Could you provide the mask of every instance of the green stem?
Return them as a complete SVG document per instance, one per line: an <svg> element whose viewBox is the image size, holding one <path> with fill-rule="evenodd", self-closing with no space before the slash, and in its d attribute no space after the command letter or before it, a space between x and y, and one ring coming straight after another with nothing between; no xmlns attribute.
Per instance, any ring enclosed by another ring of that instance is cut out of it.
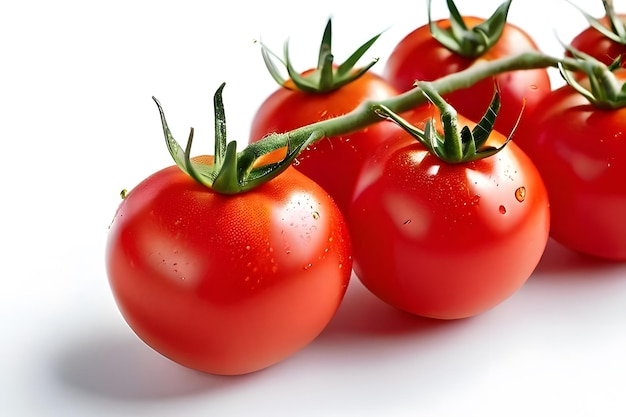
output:
<svg viewBox="0 0 626 417"><path fill-rule="evenodd" d="M440 110L442 123L444 127L444 151L452 160L461 161L463 158L463 146L460 133L458 126L458 119L456 109L448 103L432 85L428 83L420 83L419 86L427 98Z"/></svg>
<svg viewBox="0 0 626 417"><path fill-rule="evenodd" d="M304 126L284 134L273 134L249 145L240 152L261 155L285 147L290 139L293 147L298 146L298 141L308 138L314 133L321 137L330 137L347 134L361 129L382 120L374 110L381 105L385 106L395 113L403 113L427 102L427 98L417 86L411 90L391 98L378 102L364 102L353 111L341 116ZM469 87L481 80L504 72L562 66L574 69L581 68L576 60L571 58L557 58L537 52L528 52L521 54L492 61L478 59L473 65L466 69L431 82L434 89L442 95L447 94L456 90Z"/></svg>

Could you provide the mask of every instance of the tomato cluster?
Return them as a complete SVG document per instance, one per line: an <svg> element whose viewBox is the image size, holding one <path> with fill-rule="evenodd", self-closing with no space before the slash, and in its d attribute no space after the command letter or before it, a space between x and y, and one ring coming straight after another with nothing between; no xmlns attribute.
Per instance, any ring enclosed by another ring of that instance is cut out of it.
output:
<svg viewBox="0 0 626 417"><path fill-rule="evenodd" d="M441 319L458 319L474 316L494 307L514 294L534 272L550 236L573 250L599 257L626 261L626 141L626 93L621 92L626 72L615 68L624 43L592 27L578 35L558 64L569 84L553 90L545 67L501 72L440 96L433 82L471 68L477 60L487 62L531 51L541 53L525 30L507 23L508 0L488 19L462 15L449 0L450 17L418 27L398 43L380 74L371 71L375 61L360 69L354 65L378 36L365 43L344 64L335 64L331 51L330 20L325 30L317 67L297 72L285 56L288 77L282 79L268 49L262 44L263 59L280 87L261 104L251 126L248 147L239 153L234 142L227 143L220 88L216 94L216 155L191 158L192 133L185 148L173 139L158 101L166 142L176 165L154 173L124 196L109 230L106 265L112 291L124 319L142 340L165 356L185 366L213 374L245 374L275 364L306 346L324 330L341 303L352 273L375 295L394 307L416 315ZM595 22L621 34L626 33L620 17L607 7L607 19ZM609 63L596 60L609 55Z"/></svg>

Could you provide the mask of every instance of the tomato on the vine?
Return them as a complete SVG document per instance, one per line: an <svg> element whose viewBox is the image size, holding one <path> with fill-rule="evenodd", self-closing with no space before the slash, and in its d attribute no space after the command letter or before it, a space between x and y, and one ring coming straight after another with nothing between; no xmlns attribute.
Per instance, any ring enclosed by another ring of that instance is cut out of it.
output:
<svg viewBox="0 0 626 417"><path fill-rule="evenodd" d="M477 17L460 15L453 2L448 0L448 6L451 12L450 18L434 21L429 18L429 24L418 27L403 38L396 46L389 56L384 69L384 78L400 91L406 91L413 88L415 81L431 81L468 68L479 60L490 61L530 51L537 51L538 47L529 34L519 27L506 21L510 0L506 2L487 20ZM525 105L526 112L530 112L537 104L539 100L551 91L550 76L545 68L540 69L509 71L480 81L471 86L457 90L444 96L459 113L476 122L482 117L483 109L487 108L491 99L495 83L500 90L502 107L495 126L498 131L506 135L512 130L517 122L519 113ZM522 121L528 120L527 116L523 113Z"/></svg>
<svg viewBox="0 0 626 417"><path fill-rule="evenodd" d="M336 312L345 293L351 273L351 247L346 224L336 204L320 186L288 164L279 175L240 193L234 190L250 179L248 170L230 170L228 165L244 161L231 159L224 143L216 147L216 157L190 158L173 139L163 120L168 146L178 165L166 168L151 175L130 191L120 205L109 231L106 255L106 267L114 297L125 320L142 340L161 354L186 367L214 374L243 374L265 368L282 360L303 348L318 336ZM232 172L238 176L243 171L247 173L233 181L220 181ZM234 193L223 193L207 186L202 180L210 180L215 188Z"/></svg>
<svg viewBox="0 0 626 417"><path fill-rule="evenodd" d="M354 110L365 101L380 101L397 95L398 91L380 76L369 70L369 66L356 71L352 67L358 58L362 55L377 37L371 40L363 46L344 64L338 66L333 64L330 46L330 35L331 24L329 20L320 52L319 67L305 71L301 74L295 73L287 58L286 64L290 72L290 80L281 80L270 63L268 52L264 50L268 67L281 86L260 105L252 122L249 139L250 144L271 133L284 133L300 127L346 114ZM303 149L294 162L294 166L322 186L335 200L344 213L347 211L360 166L383 137L395 128L388 124L378 123L345 135L324 138Z"/></svg>
<svg viewBox="0 0 626 417"><path fill-rule="evenodd" d="M551 201L551 234L553 238L571 249L593 256L626 261L626 142L623 136L626 131L626 95L621 91L626 80L626 70L618 70L612 74L608 72L601 76L603 82L590 83L588 78L582 78L578 84L572 76L569 83L556 90L543 100L533 115L533 122L521 127L515 139L533 160L545 181ZM588 90L592 84L597 86L596 92ZM611 77L615 78L613 82L608 81Z"/></svg>
<svg viewBox="0 0 626 417"><path fill-rule="evenodd" d="M546 190L538 171L525 153L495 130L476 145L479 151L485 148L487 155L472 158L473 141L469 129L464 128L462 149L470 156L446 162L437 153L448 153L445 141L426 146L404 131L389 138L365 164L357 184L348 222L353 242L354 270L359 279L370 291L389 304L412 314L441 319L455 319L473 316L492 308L512 295L526 282L540 260L547 242L549 226L549 208ZM427 108L403 115L404 119L426 132L441 129L441 125L426 127L423 119L431 117L432 109ZM471 134L476 140L487 130L484 123ZM458 115L459 126L475 127L474 123Z"/></svg>
<svg viewBox="0 0 626 417"><path fill-rule="evenodd" d="M589 27L584 29L572 38L570 46L578 51L586 53L606 65L611 65L615 60L620 59L620 64L622 67L626 66L626 28L625 24L626 20L626 14L620 14L616 13L611 2L603 0L605 11L605 16L601 18L597 19L578 8L585 17L589 23ZM572 55L569 51L565 54L570 56Z"/></svg>

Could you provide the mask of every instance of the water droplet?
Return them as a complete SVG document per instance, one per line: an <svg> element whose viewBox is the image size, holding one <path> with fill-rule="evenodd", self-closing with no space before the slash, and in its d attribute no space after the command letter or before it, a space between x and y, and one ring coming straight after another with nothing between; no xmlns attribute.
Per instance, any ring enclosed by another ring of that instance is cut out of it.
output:
<svg viewBox="0 0 626 417"><path fill-rule="evenodd" d="M526 188L522 186L522 187L517 188L515 192L515 198L518 200L516 201L522 202L525 200L526 194Z"/></svg>
<svg viewBox="0 0 626 417"><path fill-rule="evenodd" d="M472 205L476 205L479 204L481 196L477 194L472 197L471 202Z"/></svg>
<svg viewBox="0 0 626 417"><path fill-rule="evenodd" d="M245 249L248 250L250 250L252 248L248 245L246 245Z"/></svg>
<svg viewBox="0 0 626 417"><path fill-rule="evenodd" d="M507 211L505 206L504 205L500 205L499 208L499 212L502 214L506 214Z"/></svg>
<svg viewBox="0 0 626 417"><path fill-rule="evenodd" d="M538 88L538 86L533 84L532 86L531 84L529 88L532 90L537 90Z"/></svg>
<svg viewBox="0 0 626 417"><path fill-rule="evenodd" d="M315 219L316 220L320 218L320 216L319 212L315 211L312 213L313 219Z"/></svg>
<svg viewBox="0 0 626 417"><path fill-rule="evenodd" d="M412 220L410 219L408 219L402 224L406 225L410 224Z"/></svg>
<svg viewBox="0 0 626 417"><path fill-rule="evenodd" d="M300 161L298 159L294 159L293 164L292 162L293 166L297 166L300 165Z"/></svg>
<svg viewBox="0 0 626 417"><path fill-rule="evenodd" d="M302 268L305 270L307 270L312 267L312 264L310 263L306 265Z"/></svg>

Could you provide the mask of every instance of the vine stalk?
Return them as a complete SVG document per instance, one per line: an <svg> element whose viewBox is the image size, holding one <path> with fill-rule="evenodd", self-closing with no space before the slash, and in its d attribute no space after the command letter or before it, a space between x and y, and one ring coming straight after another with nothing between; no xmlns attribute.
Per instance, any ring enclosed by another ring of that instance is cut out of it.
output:
<svg viewBox="0 0 626 417"><path fill-rule="evenodd" d="M377 102L367 101L362 103L354 110L344 115L311 124L298 128L286 133L274 133L250 144L239 152L252 154L258 156L286 147L289 142L293 148L302 144L298 142L314 136L321 138L347 134L361 129L382 120L374 110L382 105L396 113L403 113L427 102L427 98L417 86L411 90L388 99ZM491 61L480 59L467 69L443 77L430 83L442 96L456 90L469 87L481 80L505 72L519 70L526 70L562 66L566 68L579 69L581 64L575 59L566 57L558 58L547 55L540 52L528 52Z"/></svg>

